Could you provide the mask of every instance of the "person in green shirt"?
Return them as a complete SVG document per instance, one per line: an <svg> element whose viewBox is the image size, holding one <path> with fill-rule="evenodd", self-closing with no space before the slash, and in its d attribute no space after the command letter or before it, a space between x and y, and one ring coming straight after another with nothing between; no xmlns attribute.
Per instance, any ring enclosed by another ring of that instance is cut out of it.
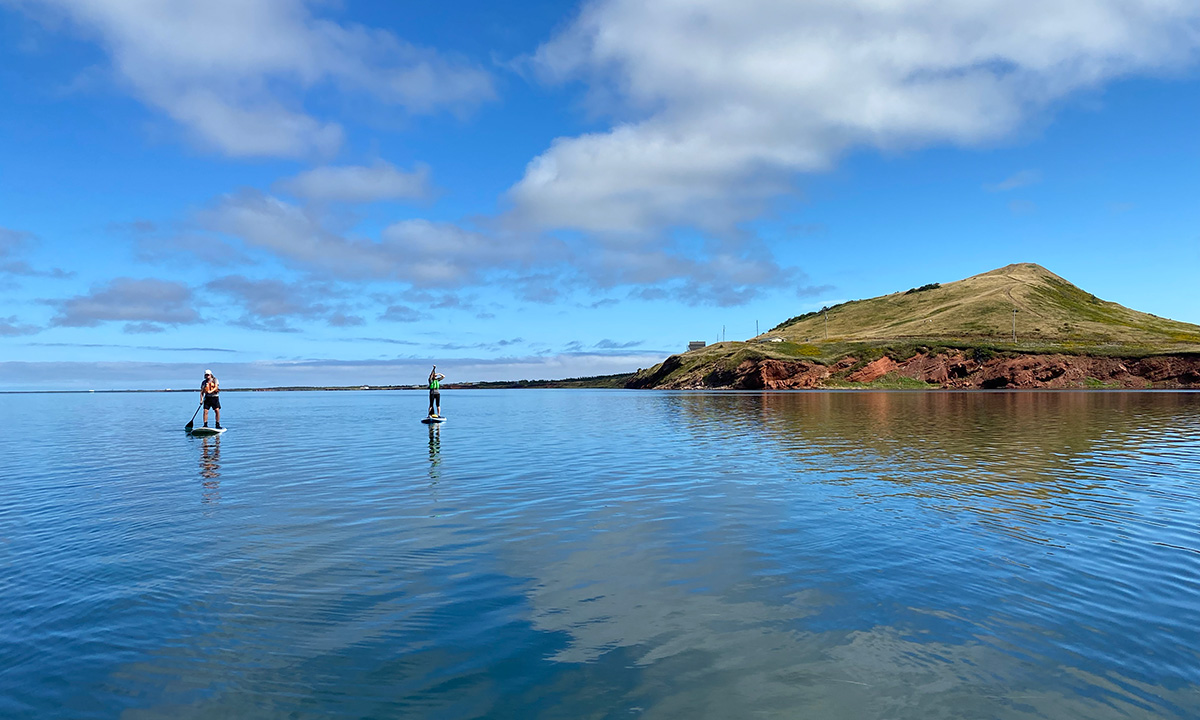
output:
<svg viewBox="0 0 1200 720"><path fill-rule="evenodd" d="M436 372L436 365L434 365L429 377L429 417L440 417L440 385L445 376Z"/></svg>

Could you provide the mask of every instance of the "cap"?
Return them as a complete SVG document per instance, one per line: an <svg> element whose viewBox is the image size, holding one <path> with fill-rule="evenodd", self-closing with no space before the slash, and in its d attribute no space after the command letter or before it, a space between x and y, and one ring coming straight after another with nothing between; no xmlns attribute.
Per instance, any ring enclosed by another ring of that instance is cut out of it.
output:
<svg viewBox="0 0 1200 720"><path fill-rule="evenodd" d="M208 369L207 368L204 372L204 375L209 376L213 375L212 374L212 371Z"/></svg>

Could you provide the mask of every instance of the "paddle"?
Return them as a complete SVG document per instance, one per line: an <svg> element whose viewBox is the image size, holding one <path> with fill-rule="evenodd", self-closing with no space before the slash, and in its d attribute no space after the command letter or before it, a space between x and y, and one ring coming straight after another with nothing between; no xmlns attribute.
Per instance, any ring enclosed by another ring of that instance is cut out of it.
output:
<svg viewBox="0 0 1200 720"><path fill-rule="evenodd" d="M192 430L194 424L194 420L203 405L203 400L201 400L200 404L190 420L185 426L185 431L189 431Z"/></svg>

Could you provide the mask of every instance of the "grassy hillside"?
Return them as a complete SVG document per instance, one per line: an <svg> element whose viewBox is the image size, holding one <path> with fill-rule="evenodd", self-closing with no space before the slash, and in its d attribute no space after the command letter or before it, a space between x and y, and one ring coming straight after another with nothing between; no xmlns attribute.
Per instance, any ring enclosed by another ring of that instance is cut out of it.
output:
<svg viewBox="0 0 1200 720"><path fill-rule="evenodd" d="M1015 264L955 282L926 285L880 297L848 302L786 320L771 330L746 342L724 342L668 358L666 362L637 374L630 387L660 387L687 377L706 386L718 387L746 360L804 361L828 365L853 357L854 363L839 371L839 378L884 355L902 361L920 353L933 354L960 350L979 361L998 356L1061 354L1079 356L1141 358L1155 356L1200 354L1200 326L1157 317L1102 300L1036 264Z"/></svg>
<svg viewBox="0 0 1200 720"><path fill-rule="evenodd" d="M799 345L891 342L915 340L1014 346L1035 351L1122 348L1136 354L1194 351L1200 348L1200 326L1164 319L1097 298L1037 264L1015 264L945 285L932 284L871 299L847 302L826 310L789 319L754 340L763 341L776 337Z"/></svg>

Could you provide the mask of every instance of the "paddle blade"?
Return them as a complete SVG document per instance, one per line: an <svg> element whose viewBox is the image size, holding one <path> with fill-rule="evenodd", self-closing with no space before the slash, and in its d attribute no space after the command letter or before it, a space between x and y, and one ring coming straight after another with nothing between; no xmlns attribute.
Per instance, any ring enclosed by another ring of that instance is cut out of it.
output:
<svg viewBox="0 0 1200 720"><path fill-rule="evenodd" d="M194 421L189 421L185 426L185 431L189 431L193 429L194 423Z"/></svg>

